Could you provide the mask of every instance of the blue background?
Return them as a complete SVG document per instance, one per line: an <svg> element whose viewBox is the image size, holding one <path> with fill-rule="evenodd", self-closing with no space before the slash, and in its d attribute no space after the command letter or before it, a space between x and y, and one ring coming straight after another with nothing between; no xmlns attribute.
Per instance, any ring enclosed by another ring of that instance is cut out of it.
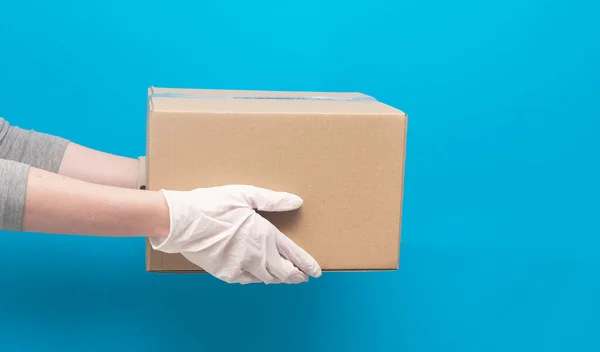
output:
<svg viewBox="0 0 600 352"><path fill-rule="evenodd" d="M452 1L414 0L386 1L182 1L130 0L87 2L73 1L0 2L0 114L16 125L62 136L93 148L134 158L145 153L145 98L147 86L352 91L368 93L410 114L400 271L391 273L331 273L301 286L228 286L209 276L156 275L144 272L143 240L52 236L37 234L3 234L0 261L0 350L60 350L229 351L254 350L294 351L369 350L380 351L600 351L600 297L599 158L600 31L598 2L557 0Z"/></svg>

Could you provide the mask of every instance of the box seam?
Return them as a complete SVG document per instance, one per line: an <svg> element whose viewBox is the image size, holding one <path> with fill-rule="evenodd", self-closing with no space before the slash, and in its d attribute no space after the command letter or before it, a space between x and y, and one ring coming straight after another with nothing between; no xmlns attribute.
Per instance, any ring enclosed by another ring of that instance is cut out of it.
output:
<svg viewBox="0 0 600 352"><path fill-rule="evenodd" d="M404 138L402 158L402 164L401 181L402 183L400 199L400 215L399 213L400 218L398 238L399 240L397 249L397 253L396 270L400 269L399 268L400 256L401 252L402 232L403 217L402 215L404 199L404 189L406 162L406 158L408 121L408 115L404 112Z"/></svg>

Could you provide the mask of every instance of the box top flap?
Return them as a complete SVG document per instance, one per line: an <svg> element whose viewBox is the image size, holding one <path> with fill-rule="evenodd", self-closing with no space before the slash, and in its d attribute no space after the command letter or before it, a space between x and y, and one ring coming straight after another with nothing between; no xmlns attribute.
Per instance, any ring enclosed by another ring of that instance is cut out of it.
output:
<svg viewBox="0 0 600 352"><path fill-rule="evenodd" d="M403 112L380 102L370 96L361 93L341 92L299 92L244 90L223 90L168 88L151 87L148 91L148 98L150 107L153 111L176 112L236 113L250 114L255 113L304 114L308 113L321 114L325 113L338 114L404 114Z"/></svg>

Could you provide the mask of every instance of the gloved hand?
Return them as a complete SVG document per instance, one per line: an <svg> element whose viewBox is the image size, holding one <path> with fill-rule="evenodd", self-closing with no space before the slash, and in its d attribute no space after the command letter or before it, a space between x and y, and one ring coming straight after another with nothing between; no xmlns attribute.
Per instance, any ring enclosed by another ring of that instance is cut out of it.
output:
<svg viewBox="0 0 600 352"><path fill-rule="evenodd" d="M229 283L240 283L244 284L254 282L275 283L300 283L308 280L308 275L319 278L322 269L310 255L278 230L274 225L258 214L255 210L272 212L289 211L299 208L303 202L301 198L292 194L243 185L230 185L218 187L201 188L190 191L179 191L161 190L166 199L170 212L170 234L165 238L150 238L151 245L156 250L168 253L180 253L190 261L214 276Z"/></svg>

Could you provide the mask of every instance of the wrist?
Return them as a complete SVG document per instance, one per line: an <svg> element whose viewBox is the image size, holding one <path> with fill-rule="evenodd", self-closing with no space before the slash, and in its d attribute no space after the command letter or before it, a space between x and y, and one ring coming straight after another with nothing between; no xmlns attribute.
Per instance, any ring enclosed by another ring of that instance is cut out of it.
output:
<svg viewBox="0 0 600 352"><path fill-rule="evenodd" d="M165 198L161 192L149 191L142 192L149 198L148 204L151 206L148 209L148 220L149 228L148 237L167 237L170 232L170 213L168 205Z"/></svg>

